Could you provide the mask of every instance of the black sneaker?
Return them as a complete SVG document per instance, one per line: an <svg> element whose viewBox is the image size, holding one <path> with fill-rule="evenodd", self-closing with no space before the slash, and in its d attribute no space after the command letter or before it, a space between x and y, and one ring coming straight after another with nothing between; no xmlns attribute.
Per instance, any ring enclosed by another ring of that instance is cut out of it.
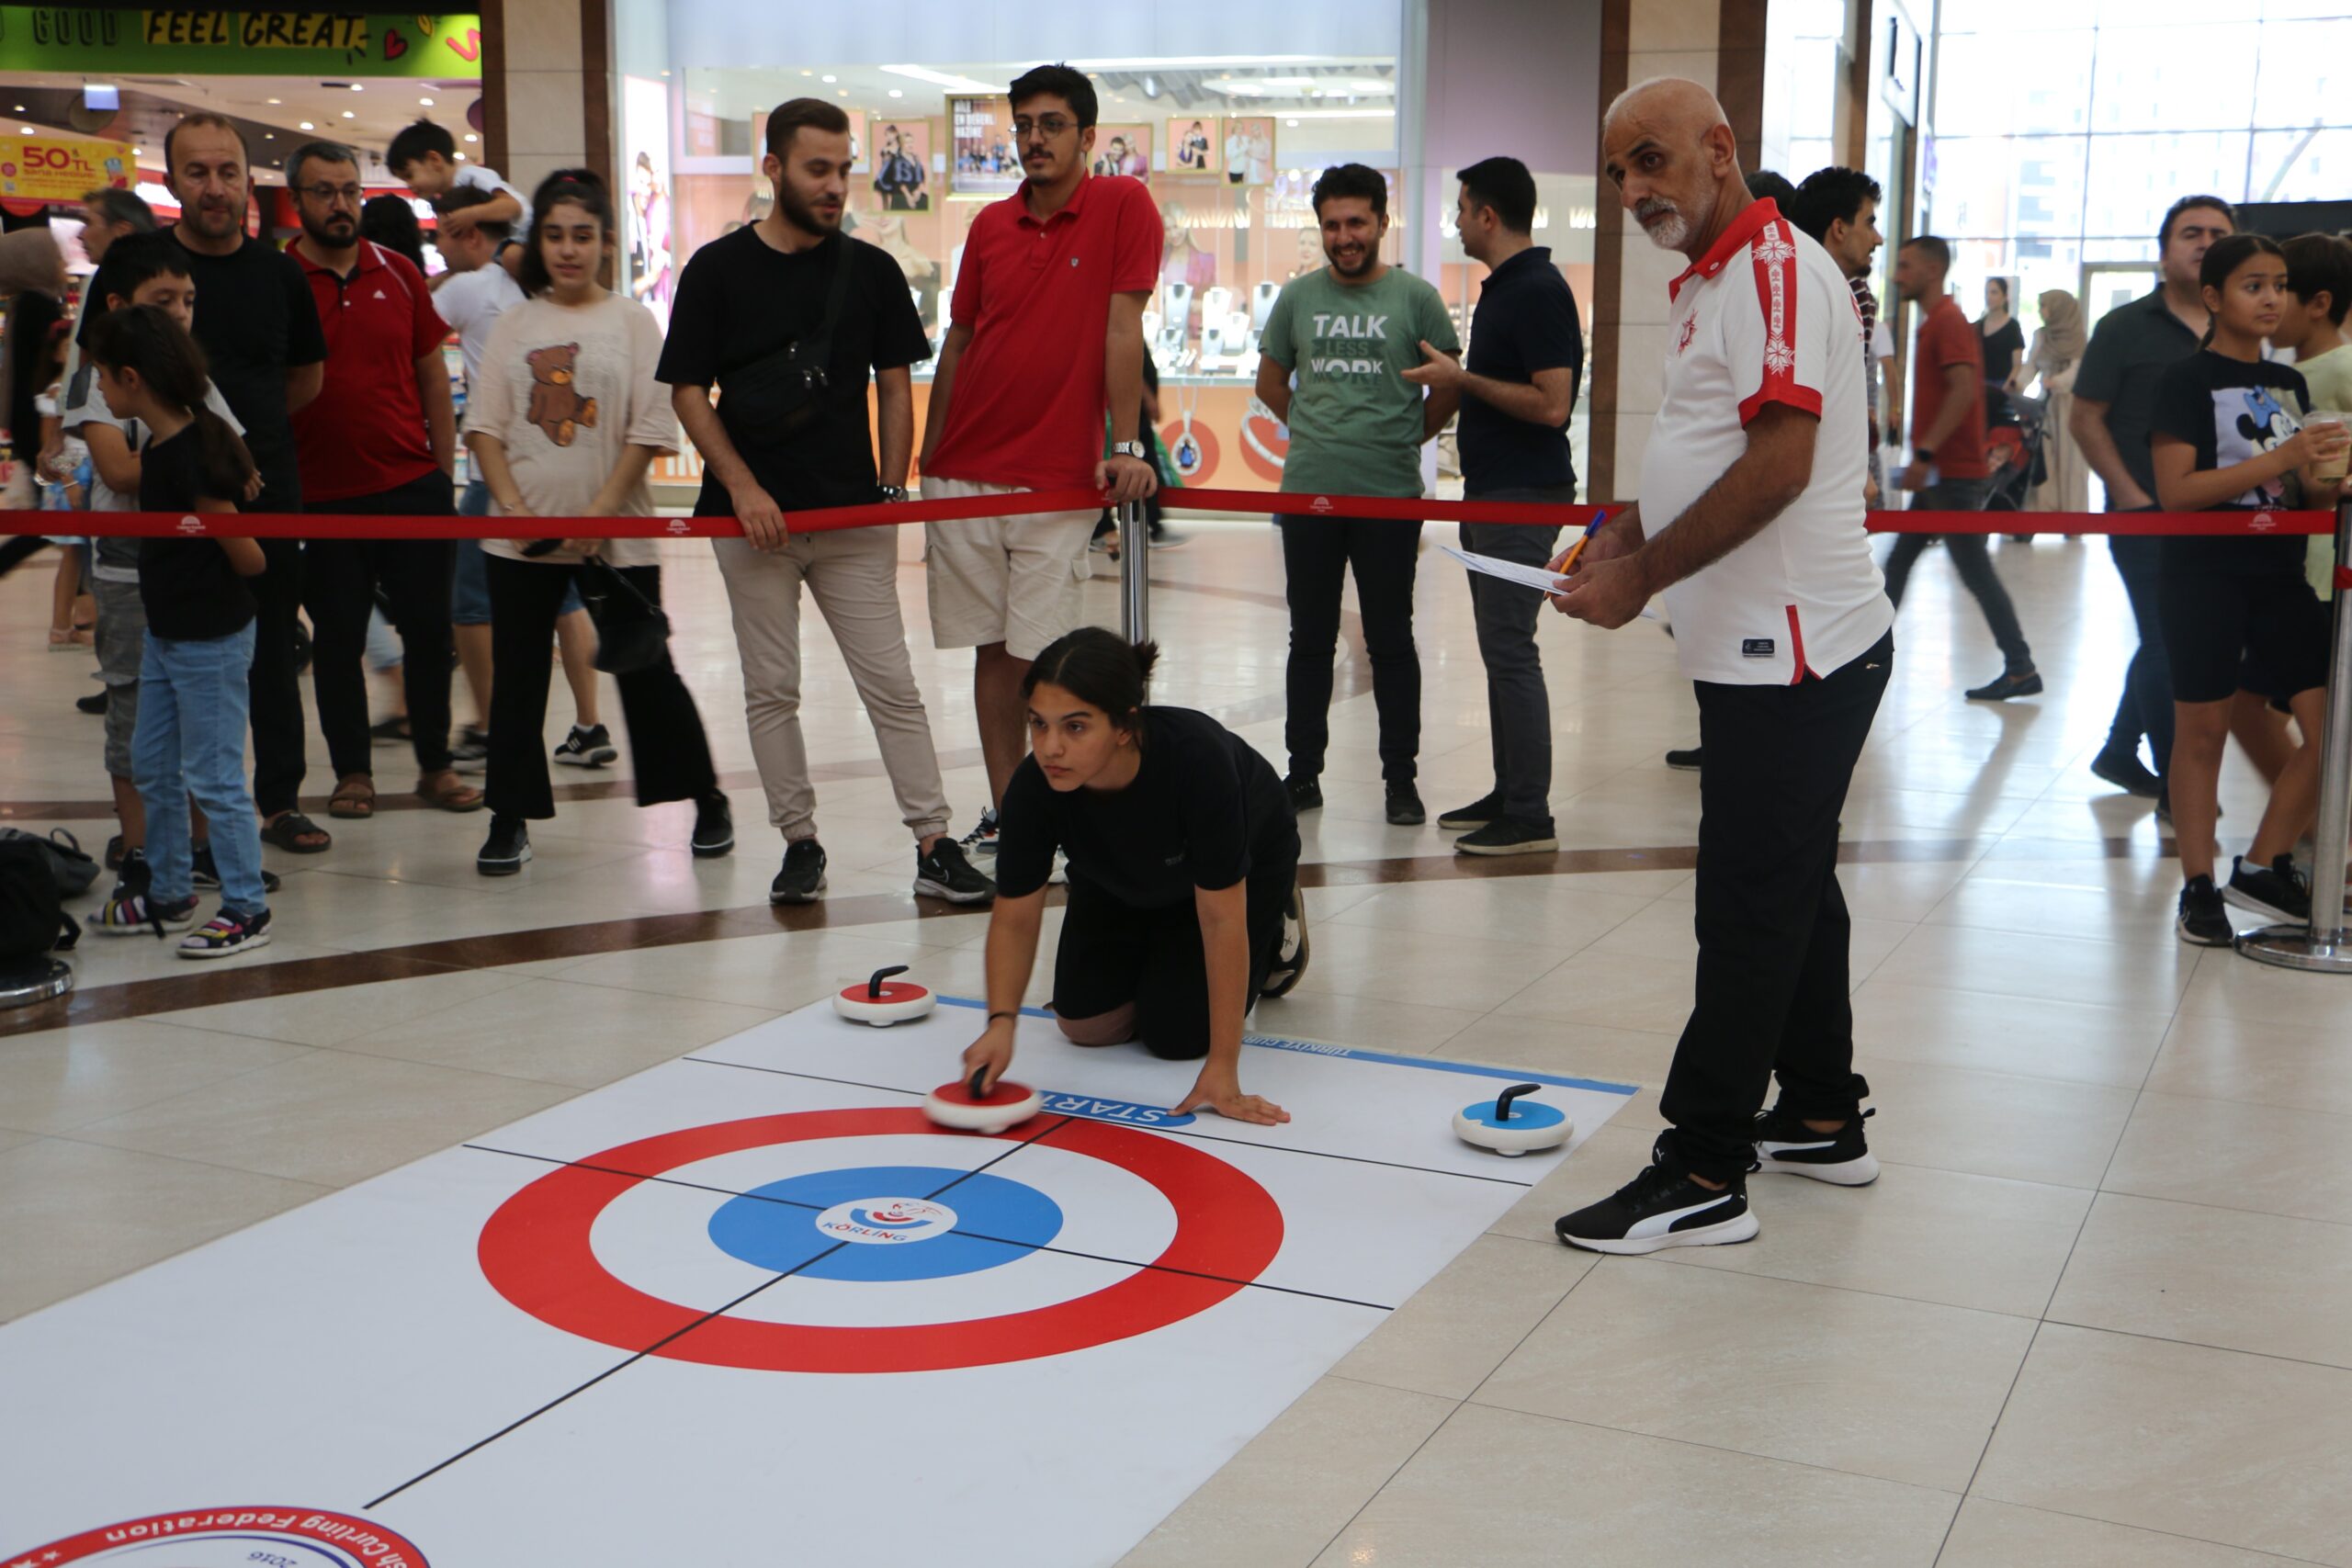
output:
<svg viewBox="0 0 2352 1568"><path fill-rule="evenodd" d="M575 724L571 728L566 739L553 750L552 760L560 764L592 768L607 765L617 759L617 750L612 744L606 726L600 724L586 728Z"/></svg>
<svg viewBox="0 0 2352 1568"><path fill-rule="evenodd" d="M718 858L727 855L734 846L735 840L730 804L723 794L715 792L697 800L696 818L690 842L691 853L696 858Z"/></svg>
<svg viewBox="0 0 2352 1568"><path fill-rule="evenodd" d="M2183 942L2199 946L2222 947L2233 945L2235 934L2224 899L2209 875L2199 875L2188 879L2178 897L2176 931Z"/></svg>
<svg viewBox="0 0 2352 1568"><path fill-rule="evenodd" d="M1668 768L1679 771L1701 771L1702 763L1702 747L1694 747L1685 750L1670 750L1665 755L1664 761Z"/></svg>
<svg viewBox="0 0 2352 1568"><path fill-rule="evenodd" d="M2006 672L1995 680L1976 688L1966 690L1965 696L1970 700L1991 701L2005 701L2012 698L2038 694L2044 691L2044 683L2038 671L2029 671L2022 673Z"/></svg>
<svg viewBox="0 0 2352 1568"><path fill-rule="evenodd" d="M1866 1111L1848 1119L1838 1132L1824 1134L1806 1127L1804 1118L1776 1107L1758 1113L1754 1134L1758 1172L1781 1172L1800 1175L1839 1186L1858 1187L1871 1184L1879 1176L1879 1163L1867 1148L1862 1123L1875 1110Z"/></svg>
<svg viewBox="0 0 2352 1568"><path fill-rule="evenodd" d="M1389 784L1385 793L1385 818L1388 824L1402 826L1420 826L1427 820L1425 808L1413 783Z"/></svg>
<svg viewBox="0 0 2352 1568"><path fill-rule="evenodd" d="M1302 887L1295 880L1283 915L1282 933L1276 954L1259 993L1261 998L1279 998L1293 990L1307 969L1311 947Z"/></svg>
<svg viewBox="0 0 2352 1568"><path fill-rule="evenodd" d="M1285 778L1283 786L1292 803L1295 813L1320 809L1324 805L1324 799L1317 778L1293 775Z"/></svg>
<svg viewBox="0 0 2352 1568"><path fill-rule="evenodd" d="M191 886L198 891L218 891L222 884L210 844L208 840L191 845ZM276 893L281 889L281 878L264 868L261 874L265 893Z"/></svg>
<svg viewBox="0 0 2352 1568"><path fill-rule="evenodd" d="M992 807L985 809L974 829L958 841L968 858L994 858L999 849L999 821L997 810Z"/></svg>
<svg viewBox="0 0 2352 1568"><path fill-rule="evenodd" d="M1548 821L1540 823L1502 816L1480 829L1455 840L1456 853L1494 856L1555 852L1559 846L1555 825Z"/></svg>
<svg viewBox="0 0 2352 1568"><path fill-rule="evenodd" d="M958 843L942 836L929 853L918 852L913 890L916 895L936 897L960 905L988 903L997 896L995 882L974 868Z"/></svg>
<svg viewBox="0 0 2352 1568"><path fill-rule="evenodd" d="M815 902L826 888L827 855L814 836L789 842L769 896L771 904L804 904Z"/></svg>
<svg viewBox="0 0 2352 1568"><path fill-rule="evenodd" d="M2163 781L2141 762L2135 750L2120 751L2110 748L2102 750L2088 766L2096 777L2131 795L2150 798L2160 798L2163 791Z"/></svg>
<svg viewBox="0 0 2352 1568"><path fill-rule="evenodd" d="M1502 815L1502 799L1498 792L1491 791L1472 804L1440 814L1436 825L1442 830L1458 831L1483 829Z"/></svg>
<svg viewBox="0 0 2352 1568"><path fill-rule="evenodd" d="M451 747L452 769L461 774L480 774L486 771L489 750L489 737L485 731L469 725L461 730L458 739Z"/></svg>
<svg viewBox="0 0 2352 1568"><path fill-rule="evenodd" d="M75 705L78 711L87 715L99 716L107 712L108 701L108 691L103 687L95 694L76 699Z"/></svg>
<svg viewBox="0 0 2352 1568"><path fill-rule="evenodd" d="M246 916L223 909L198 930L180 942L176 951L183 959L203 960L227 957L269 944L270 914L266 910Z"/></svg>
<svg viewBox="0 0 2352 1568"><path fill-rule="evenodd" d="M499 876L516 874L533 856L526 821L518 817L494 815L485 842L477 856L477 870L481 875Z"/></svg>
<svg viewBox="0 0 2352 1568"><path fill-rule="evenodd" d="M2232 876L2221 892L2229 904L2285 922L2308 923L2311 918L2311 888L2290 854L2281 854L2267 870L2249 864L2244 857L2236 857Z"/></svg>
<svg viewBox="0 0 2352 1568"><path fill-rule="evenodd" d="M1668 1159L1662 1134L1653 1149L1653 1163L1611 1197L1556 1220L1555 1233L1566 1245L1597 1252L1624 1255L1645 1254L1673 1247L1731 1244L1751 1240L1760 1229L1747 1204L1744 1176L1736 1176L1720 1191L1702 1187L1689 1172Z"/></svg>

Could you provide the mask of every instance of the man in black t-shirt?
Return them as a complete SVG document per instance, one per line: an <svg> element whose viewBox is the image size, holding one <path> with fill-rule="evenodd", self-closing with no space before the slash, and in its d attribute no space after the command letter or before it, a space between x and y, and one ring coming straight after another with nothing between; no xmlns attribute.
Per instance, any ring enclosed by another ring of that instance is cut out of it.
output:
<svg viewBox="0 0 2352 1568"><path fill-rule="evenodd" d="M1424 342L1424 366L1403 373L1407 380L1461 393L1458 446L1467 500L1571 504L1577 497L1566 431L1577 393L1583 356L1581 327L1574 295L1545 248L1531 242L1537 191L1532 175L1519 160L1495 156L1461 171L1457 219L1464 252L1489 267L1472 321L1465 365ZM1544 595L1476 572L1468 575L1479 649L1487 673L1494 786L1481 800L1439 816L1440 829L1470 830L1455 841L1458 853L1498 855L1555 852L1557 840L1548 798L1552 776L1552 727L1535 631ZM1537 568L1551 560L1558 526L1465 523L1460 525L1462 548Z"/></svg>
<svg viewBox="0 0 2352 1568"><path fill-rule="evenodd" d="M715 540L740 648L751 739L774 822L787 844L771 901L809 903L824 890L825 865L800 724L799 594L805 582L841 649L876 734L903 818L918 842L914 891L964 904L988 902L996 891L946 833L950 813L923 704L911 670L898 593L896 529L876 526L793 535L791 511L902 500L913 436L911 370L931 350L900 267L888 254L839 232L852 155L846 114L824 100L796 99L770 113L763 168L776 197L765 219L703 247L680 276L658 375L706 468L696 515L738 517L746 536ZM877 473L865 402L870 374L879 413L881 458Z"/></svg>
<svg viewBox="0 0 2352 1568"><path fill-rule="evenodd" d="M245 231L250 171L242 134L221 116L201 111L181 118L165 137L166 182L182 209L173 235L186 253L196 292L193 334L205 352L212 380L237 416L265 489L244 510L265 513L299 513L302 505L290 415L316 398L322 385L326 347L311 290L294 260ZM295 853L327 850L331 838L296 809L305 770L305 733L298 680L296 616L300 598L300 545L293 540L263 540L266 571L249 582L258 606L249 693L255 766L253 791L266 841Z"/></svg>

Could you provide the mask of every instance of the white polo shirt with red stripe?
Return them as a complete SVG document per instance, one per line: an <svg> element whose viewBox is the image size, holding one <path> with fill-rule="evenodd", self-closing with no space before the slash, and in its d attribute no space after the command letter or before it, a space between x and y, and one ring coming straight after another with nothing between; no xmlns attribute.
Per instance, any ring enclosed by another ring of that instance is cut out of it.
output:
<svg viewBox="0 0 2352 1568"><path fill-rule="evenodd" d="M1708 253L1673 282L1661 403L1644 458L1639 500L1645 532L1654 536L1696 502L1747 451L1746 426L1767 403L1780 402L1819 417L1810 484L1779 516L1722 559L1664 591L1682 672L1691 680L1733 684L1790 684L1833 672L1876 644L1892 625L1893 612L1865 534L1863 496L1869 440L1860 318L1848 281L1826 252L1764 199L1747 207Z"/></svg>

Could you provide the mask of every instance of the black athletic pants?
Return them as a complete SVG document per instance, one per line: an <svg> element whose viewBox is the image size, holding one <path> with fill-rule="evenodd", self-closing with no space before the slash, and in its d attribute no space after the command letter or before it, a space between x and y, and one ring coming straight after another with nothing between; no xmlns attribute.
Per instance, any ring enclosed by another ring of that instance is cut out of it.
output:
<svg viewBox="0 0 2352 1568"><path fill-rule="evenodd" d="M1854 1070L1849 964L1850 921L1835 871L1841 811L1853 771L1890 676L1894 644L1891 635L1827 677L1788 686L1695 682L1706 763L1702 775L1695 927L1700 947L1694 1006L1673 1058L1660 1107L1677 1156L1700 1176L1728 1180L1753 1163L1753 1119L1776 1075L1784 1109L1826 1121L1856 1115L1869 1087Z"/></svg>
<svg viewBox="0 0 2352 1568"><path fill-rule="evenodd" d="M415 757L421 775L449 769L450 689L454 659L450 611L456 546L453 539L364 540L329 536L309 542L302 596L313 626L312 680L322 730L337 776L373 773L364 656L368 626L379 585L402 646L401 676ZM436 468L414 480L378 494L313 504L312 513L332 515L454 515L454 499L450 479Z"/></svg>
<svg viewBox="0 0 2352 1568"><path fill-rule="evenodd" d="M583 595L624 594L598 567L516 560L485 550L483 559L492 605L493 681L486 791L490 809L497 815L543 820L555 815L544 728L551 670L548 652L566 589L577 574ZM623 708L639 807L698 798L718 789L706 734L694 699L665 653L659 665L615 676ZM659 566L623 568L621 574L653 605L661 604Z"/></svg>
<svg viewBox="0 0 2352 1568"><path fill-rule="evenodd" d="M254 761L253 794L256 811L263 819L297 808L307 765L307 744L297 653L305 561L302 543L288 539L260 539L266 564L264 574L245 581L256 602L254 652L248 677L249 716ZM300 512L299 496L281 501L266 491L249 507L254 512Z"/></svg>
<svg viewBox="0 0 2352 1568"><path fill-rule="evenodd" d="M1285 741L1292 777L1318 778L1324 766L1345 577L1352 570L1378 718L1383 778L1391 784L1410 784L1417 776L1421 674L1413 636L1412 601L1421 524L1410 521L1315 516L1280 519L1291 623L1286 680Z"/></svg>

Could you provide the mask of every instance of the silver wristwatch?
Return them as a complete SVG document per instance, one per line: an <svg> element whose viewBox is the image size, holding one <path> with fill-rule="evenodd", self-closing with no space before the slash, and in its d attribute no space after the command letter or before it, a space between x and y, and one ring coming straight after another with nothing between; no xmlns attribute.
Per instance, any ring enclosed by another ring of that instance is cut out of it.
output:
<svg viewBox="0 0 2352 1568"><path fill-rule="evenodd" d="M1123 456L1140 460L1148 460L1148 450L1144 444L1139 441L1127 441L1114 444L1112 448L1113 455Z"/></svg>
<svg viewBox="0 0 2352 1568"><path fill-rule="evenodd" d="M908 498L908 491L903 486L886 485L878 486L881 501L887 503L894 503L904 502Z"/></svg>

